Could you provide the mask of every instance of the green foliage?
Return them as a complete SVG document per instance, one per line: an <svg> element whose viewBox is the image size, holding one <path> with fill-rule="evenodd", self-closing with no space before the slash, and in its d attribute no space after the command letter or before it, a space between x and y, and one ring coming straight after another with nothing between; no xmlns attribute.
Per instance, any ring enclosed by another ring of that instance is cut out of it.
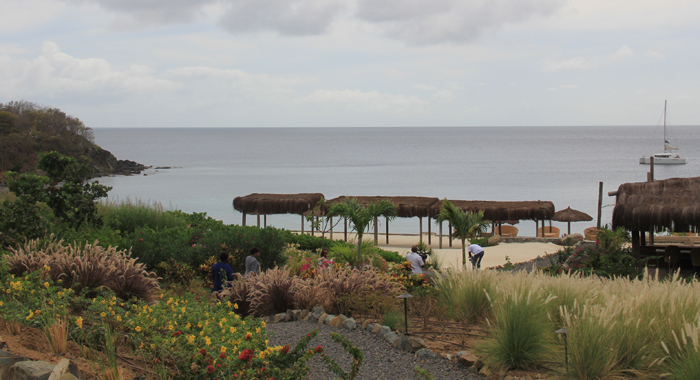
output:
<svg viewBox="0 0 700 380"><path fill-rule="evenodd" d="M382 324L389 327L393 330L396 330L404 326L405 323L404 312L400 311L396 309L393 309L388 311L383 315Z"/></svg>
<svg viewBox="0 0 700 380"><path fill-rule="evenodd" d="M155 269L157 275L161 278L161 282L168 285L179 285L187 287L192 283L197 273L189 266L171 258L167 261L158 264Z"/></svg>
<svg viewBox="0 0 700 380"><path fill-rule="evenodd" d="M462 250L463 266L466 266L466 240L479 236L488 226L488 222L483 220L484 215L482 211L475 213L462 211L461 209L444 198L442 208L436 219L437 225L447 220L451 225L454 231L451 231L450 237L460 239L462 243Z"/></svg>
<svg viewBox="0 0 700 380"><path fill-rule="evenodd" d="M140 227L148 227L155 230L160 230L169 228L186 227L188 223L185 216L182 213L164 210L162 203L154 202L133 201L127 198L125 201L117 202L103 202L98 204L99 212L102 216L106 225L113 229L129 233L135 232Z"/></svg>
<svg viewBox="0 0 700 380"><path fill-rule="evenodd" d="M405 262L406 258L395 251L392 251L378 250L378 254L385 260L388 262L395 263L400 263Z"/></svg>
<svg viewBox="0 0 700 380"><path fill-rule="evenodd" d="M322 360L328 365L331 370L343 380L354 380L358 375L363 359L362 352L346 338L336 333L331 333L330 335L332 340L340 344L347 353L351 355L352 359L351 368L350 372L346 372L330 357L324 354L321 355Z"/></svg>
<svg viewBox="0 0 700 380"><path fill-rule="evenodd" d="M484 355L484 360L493 367L504 369L532 369L540 366L551 359L554 351L553 333L555 329L550 322L547 315L546 300L542 300L530 292L526 293L513 291L501 301L495 311L495 321L490 326L491 339L487 340L480 348Z"/></svg>
<svg viewBox="0 0 700 380"><path fill-rule="evenodd" d="M481 321L490 317L492 313L492 306L491 297L495 291L494 275L498 272L490 271L468 271L458 272L450 271L435 280L435 286L440 289L438 301L438 305L446 311L450 317L459 320L474 323Z"/></svg>
<svg viewBox="0 0 700 380"><path fill-rule="evenodd" d="M362 205L354 198L346 198L345 202L332 204L328 212L328 219L332 216L340 216L345 217L350 221L352 228L357 234L357 257L355 261L358 266L362 261L362 242L363 234L373 225L375 218L384 215L388 220L392 220L397 214L396 206L392 203L385 199L378 202L373 202L367 205Z"/></svg>
<svg viewBox="0 0 700 380"><path fill-rule="evenodd" d="M413 368L415 369L417 375L426 380L434 380L434 375L430 372L427 370L423 369L418 366L417 366Z"/></svg>

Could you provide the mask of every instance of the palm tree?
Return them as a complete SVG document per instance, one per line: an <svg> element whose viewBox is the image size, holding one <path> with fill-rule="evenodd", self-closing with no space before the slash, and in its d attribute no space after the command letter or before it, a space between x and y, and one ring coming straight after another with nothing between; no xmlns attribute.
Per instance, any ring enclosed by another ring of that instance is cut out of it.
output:
<svg viewBox="0 0 700 380"><path fill-rule="evenodd" d="M354 198L346 198L344 202L331 205L328 212L327 218L337 215L345 217L352 223L352 229L356 231L358 240L357 243L357 266L361 261L361 254L362 238L364 233L374 222L376 217L383 215L387 217L387 220L392 220L397 214L396 206L392 203L385 199L378 202L372 202L365 206L361 204Z"/></svg>
<svg viewBox="0 0 700 380"><path fill-rule="evenodd" d="M463 266L466 266L466 240L474 237L485 231L489 223L483 220L484 215L482 210L477 213L468 212L463 211L458 207L453 204L444 198L442 207L436 219L436 223L439 224L447 220L451 225L453 229L450 234L451 238L459 238L462 243Z"/></svg>

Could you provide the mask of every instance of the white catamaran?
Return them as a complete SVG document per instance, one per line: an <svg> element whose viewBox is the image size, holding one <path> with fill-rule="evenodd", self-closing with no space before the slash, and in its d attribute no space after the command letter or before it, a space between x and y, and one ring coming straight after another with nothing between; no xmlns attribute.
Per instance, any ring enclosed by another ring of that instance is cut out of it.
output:
<svg viewBox="0 0 700 380"><path fill-rule="evenodd" d="M666 117L666 105L667 101L665 101L664 106L664 153L657 153L650 157L644 156L640 158L639 163L642 164L651 164L651 157L655 158L654 159L654 164L667 165L686 164L686 159L681 157L676 153L673 152L678 150L678 148L670 145L666 136L667 132Z"/></svg>

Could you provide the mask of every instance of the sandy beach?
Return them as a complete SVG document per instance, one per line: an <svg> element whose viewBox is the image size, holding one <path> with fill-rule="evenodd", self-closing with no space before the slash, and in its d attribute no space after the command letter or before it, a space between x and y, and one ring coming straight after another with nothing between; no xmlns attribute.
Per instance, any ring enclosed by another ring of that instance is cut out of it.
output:
<svg viewBox="0 0 700 380"><path fill-rule="evenodd" d="M481 268L486 268L506 264L508 257L513 264L528 261L560 250L563 247L553 243L531 242L505 243L501 242L497 246L484 247L485 253L481 263ZM462 268L462 258L461 241L453 240L451 249L449 245L449 238L443 237L443 248L439 248L439 237L432 236L430 246L441 262L443 267ZM419 235L389 234L389 244L386 244L386 234L378 234L378 246L385 250L396 251L403 256L409 252L412 245L419 243ZM334 232L333 240L343 240L343 233ZM364 240L375 238L373 233L367 233L363 235ZM348 242L355 239L355 233L348 233ZM423 234L424 243L428 244L427 235Z"/></svg>

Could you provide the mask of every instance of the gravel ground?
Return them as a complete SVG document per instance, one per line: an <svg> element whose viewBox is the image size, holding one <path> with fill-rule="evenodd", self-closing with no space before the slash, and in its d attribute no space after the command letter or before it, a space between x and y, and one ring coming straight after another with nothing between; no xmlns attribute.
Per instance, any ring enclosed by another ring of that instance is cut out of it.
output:
<svg viewBox="0 0 700 380"><path fill-rule="evenodd" d="M319 335L309 342L309 348L314 348L319 345L323 346L326 354L330 356L346 371L350 370L351 356L345 352L339 344L331 340L330 333L335 332L345 337L361 350L363 359L358 379L374 380L387 379L395 380L422 379L413 369L418 366L432 373L435 379L483 379L483 377L473 374L466 368L458 364L439 357L432 359L417 358L413 355L402 350L394 348L378 334L367 331L359 327L353 331L343 328L338 328L307 322L289 322L287 323L271 323L267 325L271 345L280 345L291 344L293 348L300 338L314 329L318 329ZM308 363L310 369L308 379L313 380L326 380L338 378L318 356L314 356Z"/></svg>

